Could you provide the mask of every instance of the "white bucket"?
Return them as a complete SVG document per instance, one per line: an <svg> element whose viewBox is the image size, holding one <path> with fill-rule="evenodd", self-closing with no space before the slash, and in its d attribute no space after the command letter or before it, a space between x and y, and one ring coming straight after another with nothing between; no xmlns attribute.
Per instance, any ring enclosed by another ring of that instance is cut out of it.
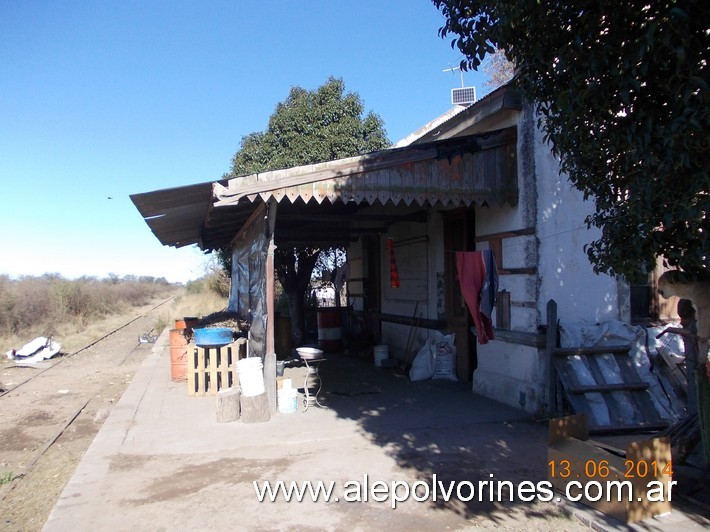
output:
<svg viewBox="0 0 710 532"><path fill-rule="evenodd" d="M278 408L280 413L293 413L297 412L298 406L298 393L297 389L288 387L290 388L283 388L278 390L277 397Z"/></svg>
<svg viewBox="0 0 710 532"><path fill-rule="evenodd" d="M265 392L263 373L263 365L260 357L248 357L238 361L237 366L239 377L239 381L241 389L241 394L246 397L250 397L257 396Z"/></svg>
<svg viewBox="0 0 710 532"><path fill-rule="evenodd" d="M374 363L376 367L382 367L382 361L389 359L389 352L387 344L380 344L375 346L374 347Z"/></svg>

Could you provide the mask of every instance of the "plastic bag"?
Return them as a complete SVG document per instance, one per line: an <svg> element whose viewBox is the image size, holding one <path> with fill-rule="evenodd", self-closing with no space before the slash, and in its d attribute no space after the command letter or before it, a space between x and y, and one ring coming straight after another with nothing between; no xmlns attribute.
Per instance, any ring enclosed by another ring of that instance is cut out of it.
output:
<svg viewBox="0 0 710 532"><path fill-rule="evenodd" d="M435 344L434 359L434 369L432 378L437 379L446 379L456 381L456 357L455 334L443 335Z"/></svg>
<svg viewBox="0 0 710 532"><path fill-rule="evenodd" d="M409 374L410 380L415 381L430 379L434 373L434 357L432 351L433 344L429 338L417 354L412 363Z"/></svg>

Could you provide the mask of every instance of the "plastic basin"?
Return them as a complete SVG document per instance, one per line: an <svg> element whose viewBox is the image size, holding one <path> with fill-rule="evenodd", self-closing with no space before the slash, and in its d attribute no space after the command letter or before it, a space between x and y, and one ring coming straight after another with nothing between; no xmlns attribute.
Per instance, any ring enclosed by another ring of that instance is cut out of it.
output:
<svg viewBox="0 0 710 532"><path fill-rule="evenodd" d="M202 328L200 329L194 329L194 343L198 346L221 346L229 344L233 341L233 329L229 328Z"/></svg>

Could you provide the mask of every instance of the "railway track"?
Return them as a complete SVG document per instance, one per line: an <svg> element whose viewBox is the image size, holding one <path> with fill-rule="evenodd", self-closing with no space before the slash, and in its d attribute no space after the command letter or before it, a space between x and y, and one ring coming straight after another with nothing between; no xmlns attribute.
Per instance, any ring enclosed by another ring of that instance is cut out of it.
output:
<svg viewBox="0 0 710 532"><path fill-rule="evenodd" d="M112 330L101 337L73 352L64 355L58 358L54 362L50 362L50 366L39 370L29 378L15 385L11 388L0 392L0 398L11 393L33 379L38 377L47 371L51 370L63 362L76 355L98 344L119 331L124 329L133 323L147 316L160 307L172 301L175 297L170 297L143 313L124 324Z"/></svg>
<svg viewBox="0 0 710 532"><path fill-rule="evenodd" d="M3 380L9 375L18 382L0 394L0 529L25 530L40 530L55 502L84 452L90 444L113 406L117 402L153 344L139 343L139 336L153 329L154 312L174 298L169 298L152 307L81 348L58 358L47 367L41 369L13 366L4 368ZM24 372L33 372L28 378L15 379Z"/></svg>

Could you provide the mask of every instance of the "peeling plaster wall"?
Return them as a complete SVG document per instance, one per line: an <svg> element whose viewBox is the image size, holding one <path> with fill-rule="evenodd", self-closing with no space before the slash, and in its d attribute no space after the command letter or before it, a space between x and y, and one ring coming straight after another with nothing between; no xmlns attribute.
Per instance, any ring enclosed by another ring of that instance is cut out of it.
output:
<svg viewBox="0 0 710 532"><path fill-rule="evenodd" d="M494 340L486 344L477 346L478 366L474 372L472 388L474 392L535 413L544 407L546 388L544 354L534 347ZM518 173L519 201L516 207L494 207L478 209L476 215L476 233L478 237L504 232L534 228L537 220L538 198L536 167L539 147L533 110L527 105L519 114L518 129ZM510 291L511 305L511 330L535 333L541 320L537 305L540 285L538 274L518 274L499 276L499 290ZM498 268L537 268L539 261L539 242L536 234L502 239L502 262ZM477 249L488 249L489 242L484 241L477 244Z"/></svg>
<svg viewBox="0 0 710 532"><path fill-rule="evenodd" d="M535 333L538 326L546 324L546 307L548 299L556 299L559 318L571 320L598 321L619 318L619 294L623 293L614 279L604 275L595 275L583 249L584 244L595 238L595 232L587 230L584 219L594 208L593 202L584 202L582 195L560 174L559 163L543 140L543 134L536 126L536 117L531 107L526 106L521 113L518 126L519 204L516 208L502 208L480 209L477 213L477 235L535 227L535 234L504 239L502 247L503 264L498 267L511 268L536 267L535 275L501 275L499 289L509 291L511 295L511 329ZM478 367L474 374L473 391L534 413L542 411L547 405L548 366L544 350L495 340L487 344L478 346ZM478 249L488 248L488 243L482 242Z"/></svg>

